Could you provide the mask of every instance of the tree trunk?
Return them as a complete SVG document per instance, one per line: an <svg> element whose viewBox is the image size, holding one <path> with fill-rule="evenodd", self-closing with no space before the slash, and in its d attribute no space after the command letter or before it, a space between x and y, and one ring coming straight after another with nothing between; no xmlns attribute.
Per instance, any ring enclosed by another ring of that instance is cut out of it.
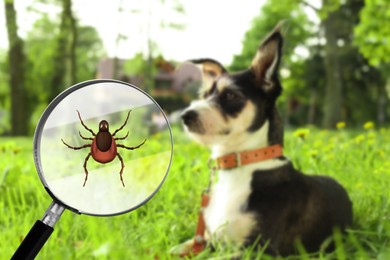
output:
<svg viewBox="0 0 390 260"><path fill-rule="evenodd" d="M8 0L4 2L5 6L6 22L9 45L8 57L9 75L9 82L11 97L11 135L27 135L29 122L30 112L28 108L28 102L25 84L25 64L26 58L23 49L23 40L18 35L17 16L14 5L14 1Z"/></svg>
<svg viewBox="0 0 390 260"><path fill-rule="evenodd" d="M316 110L317 98L318 94L317 93L317 89L314 87L311 88L311 89L309 105L307 120L307 123L310 125L315 125L316 123L315 118L316 120Z"/></svg>
<svg viewBox="0 0 390 260"><path fill-rule="evenodd" d="M76 21L73 15L72 10L72 4L71 0L62 0L62 8L60 30L57 40L57 45L55 55L53 58L54 71L51 82L51 88L49 98L51 100L57 96L58 94L68 86L76 83L76 59L75 54L77 34Z"/></svg>
<svg viewBox="0 0 390 260"><path fill-rule="evenodd" d="M70 60L69 64L70 80L70 84L72 85L77 83L77 74L76 76L77 68L76 56L77 38L78 37L77 30L77 24L71 8L72 5L71 0L69 0L64 2L68 2L67 12L69 16L70 22L70 43L69 60Z"/></svg>
<svg viewBox="0 0 390 260"><path fill-rule="evenodd" d="M342 69L340 57L340 49L337 44L339 31L338 24L339 26L339 17L337 11L335 11L328 14L327 18L322 23L324 30L326 42L325 51L326 90L324 108L324 127L329 128L334 128L338 122L343 120L342 114L343 98L343 80L341 75ZM326 5L326 0L324 2Z"/></svg>
<svg viewBox="0 0 390 260"><path fill-rule="evenodd" d="M390 81L390 77L388 77L383 85L379 86L378 105L377 115L377 119L379 124L379 126L384 126L387 122L387 116L386 118L387 112L387 108L389 96L390 91L389 92L388 89L390 90Z"/></svg>

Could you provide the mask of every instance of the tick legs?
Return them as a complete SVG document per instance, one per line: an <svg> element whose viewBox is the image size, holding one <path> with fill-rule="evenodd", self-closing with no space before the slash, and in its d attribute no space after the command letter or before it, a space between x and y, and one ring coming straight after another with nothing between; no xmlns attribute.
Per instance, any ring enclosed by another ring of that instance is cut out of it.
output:
<svg viewBox="0 0 390 260"><path fill-rule="evenodd" d="M76 110L78 114L79 119L81 123L85 129L92 133L93 136L96 136L96 134L89 128L85 125L82 119L79 111L77 110Z"/></svg>
<svg viewBox="0 0 390 260"><path fill-rule="evenodd" d="M65 144L63 145L65 145L69 148L75 150L79 150L84 148L91 147L91 144L86 144L82 146L78 147L71 146L66 143L65 143L63 139L60 140Z"/></svg>
<svg viewBox="0 0 390 260"><path fill-rule="evenodd" d="M115 140L123 140L127 138L129 133L129 130L126 135L123 137L119 137L113 139Z"/></svg>
<svg viewBox="0 0 390 260"><path fill-rule="evenodd" d="M91 138L85 137L83 136L79 130L79 135L82 139L87 140L92 140L95 138Z"/></svg>
<svg viewBox="0 0 390 260"><path fill-rule="evenodd" d="M148 139L145 139L142 143L137 146L132 147L128 147L124 145L120 144L117 144L117 147L126 148L124 149L132 150L137 149L143 145L146 141Z"/></svg>
<svg viewBox="0 0 390 260"><path fill-rule="evenodd" d="M128 119L130 115L131 109L128 113L128 114L124 123L121 127L114 131L115 132L111 135L114 136L115 136L115 134L124 128L124 127L127 123Z"/></svg>
<svg viewBox="0 0 390 260"><path fill-rule="evenodd" d="M118 157L121 163L120 177L123 187L125 187L125 186L122 175L123 174L124 164L123 160L119 153L117 153L117 157Z"/></svg>
<svg viewBox="0 0 390 260"><path fill-rule="evenodd" d="M84 188L86 183L86 182L88 178L87 162L89 158L91 155L91 153L89 153L85 159L83 167L85 172L85 180L83 186Z"/></svg>

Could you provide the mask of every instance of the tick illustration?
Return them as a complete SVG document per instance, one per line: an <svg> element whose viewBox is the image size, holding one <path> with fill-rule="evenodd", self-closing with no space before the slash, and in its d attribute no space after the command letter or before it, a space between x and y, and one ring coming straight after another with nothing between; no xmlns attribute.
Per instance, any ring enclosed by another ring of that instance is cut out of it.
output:
<svg viewBox="0 0 390 260"><path fill-rule="evenodd" d="M128 147L122 144L117 144L116 141L119 140L123 140L127 138L129 134L129 132L123 137L115 137L116 134L125 127L129 118L131 110L128 113L125 121L121 127L117 129L111 134L109 130L109 123L105 120L100 121L99 126L99 130L97 134L96 134L89 128L85 125L82 119L78 110L76 110L81 123L83 127L91 133L94 137L84 137L79 130L80 137L85 140L90 140L93 142L91 144L87 144L77 147L72 146L68 144L62 139L61 140L67 147L74 150L78 150L90 147L90 151L86 157L84 163L83 167L85 172L85 178L83 186L84 187L87 181L88 177L87 162L91 155L96 162L104 164L113 161L117 156L121 163L121 169L119 175L123 186L125 187L122 175L125 166L123 160L122 156L118 153L117 148L122 148L130 150L138 149L140 147L146 142L146 138L141 144L133 147Z"/></svg>

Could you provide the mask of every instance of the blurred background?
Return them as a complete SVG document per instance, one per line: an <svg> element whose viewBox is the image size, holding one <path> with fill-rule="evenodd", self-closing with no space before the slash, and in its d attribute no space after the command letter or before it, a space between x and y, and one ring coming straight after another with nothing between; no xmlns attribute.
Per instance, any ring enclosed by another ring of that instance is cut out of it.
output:
<svg viewBox="0 0 390 260"><path fill-rule="evenodd" d="M390 2L385 0L319 0L205 1L164 0L130 1L119 0L105 1L71 0L3 0L0 6L0 135L19 136L31 135L43 110L52 99L66 88L78 82L96 78L112 78L132 83L150 93L169 115L187 105L196 93L200 77L191 66L176 67L187 59L207 57L218 60L233 71L247 68L261 39L281 20L286 20L284 54L280 73L285 91L278 103L286 124L290 126L313 125L326 128L335 128L338 123L353 127L369 121L381 127L389 123L390 110L389 105L390 83L389 69L390 59Z"/></svg>
<svg viewBox="0 0 390 260"><path fill-rule="evenodd" d="M9 259L36 219L40 217L51 202L38 177L32 157L32 135L40 116L50 101L62 91L78 82L98 78L110 78L122 80L136 85L151 94L169 116L175 144L175 152L167 181L151 201L134 212L111 218L80 217L69 211L64 213L55 231L36 259L171 259L167 250L193 236L196 227L200 194L209 181L208 150L189 140L178 121L180 110L187 106L196 95L200 79L199 72L185 60L200 58L214 58L232 71L247 69L259 43L280 20L285 20L285 39L280 73L284 91L277 104L287 127L285 142L285 152L297 168L308 174L324 173L335 178L347 189L354 206L354 221L345 242L335 235L337 250L329 254L320 254L318 259L390 259L390 102L390 0L243 0L239 1L209 0L186 1L182 0L116 0L104 1L82 0L0 0L0 258ZM151 122L147 127L152 138L148 139L147 145L156 151L171 144L171 140L160 133L165 125L160 115L153 114ZM207 252L197 259L207 259L214 256L225 260L231 252L223 245L214 252ZM146 127L132 117L129 123L132 127ZM301 252L303 259L316 259ZM80 167L86 155L80 153ZM136 154L140 156L145 150L140 149ZM256 251L256 260L261 258Z"/></svg>

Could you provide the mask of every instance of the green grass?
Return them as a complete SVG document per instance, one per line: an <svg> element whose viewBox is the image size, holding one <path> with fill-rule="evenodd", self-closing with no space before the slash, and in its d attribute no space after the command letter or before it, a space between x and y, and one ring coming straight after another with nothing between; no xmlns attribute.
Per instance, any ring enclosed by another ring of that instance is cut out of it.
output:
<svg viewBox="0 0 390 260"><path fill-rule="evenodd" d="M138 210L120 216L110 217L95 217L75 214L66 210L56 225L52 235L36 259L152 259L156 257L160 259L176 259L167 253L170 248L191 237L195 231L200 194L207 183L208 176L207 160L209 155L207 150L192 142L175 126L173 130L175 144L173 161L169 175L164 185L152 200ZM390 129L351 131L329 131L313 129L287 131L285 138L285 154L294 162L295 166L308 174L320 173L332 176L345 186L353 202L354 222L345 239L335 234L337 249L329 254L321 253L314 255L306 255L303 248L301 255L289 259L390 259ZM32 138L0 138L0 259L9 259L36 220L41 218L51 201L39 180L32 158ZM198 256L197 260L210 258L225 259L234 254L235 249L217 244L217 251L212 253L207 251ZM244 253L244 258L273 259L260 253L247 249Z"/></svg>

